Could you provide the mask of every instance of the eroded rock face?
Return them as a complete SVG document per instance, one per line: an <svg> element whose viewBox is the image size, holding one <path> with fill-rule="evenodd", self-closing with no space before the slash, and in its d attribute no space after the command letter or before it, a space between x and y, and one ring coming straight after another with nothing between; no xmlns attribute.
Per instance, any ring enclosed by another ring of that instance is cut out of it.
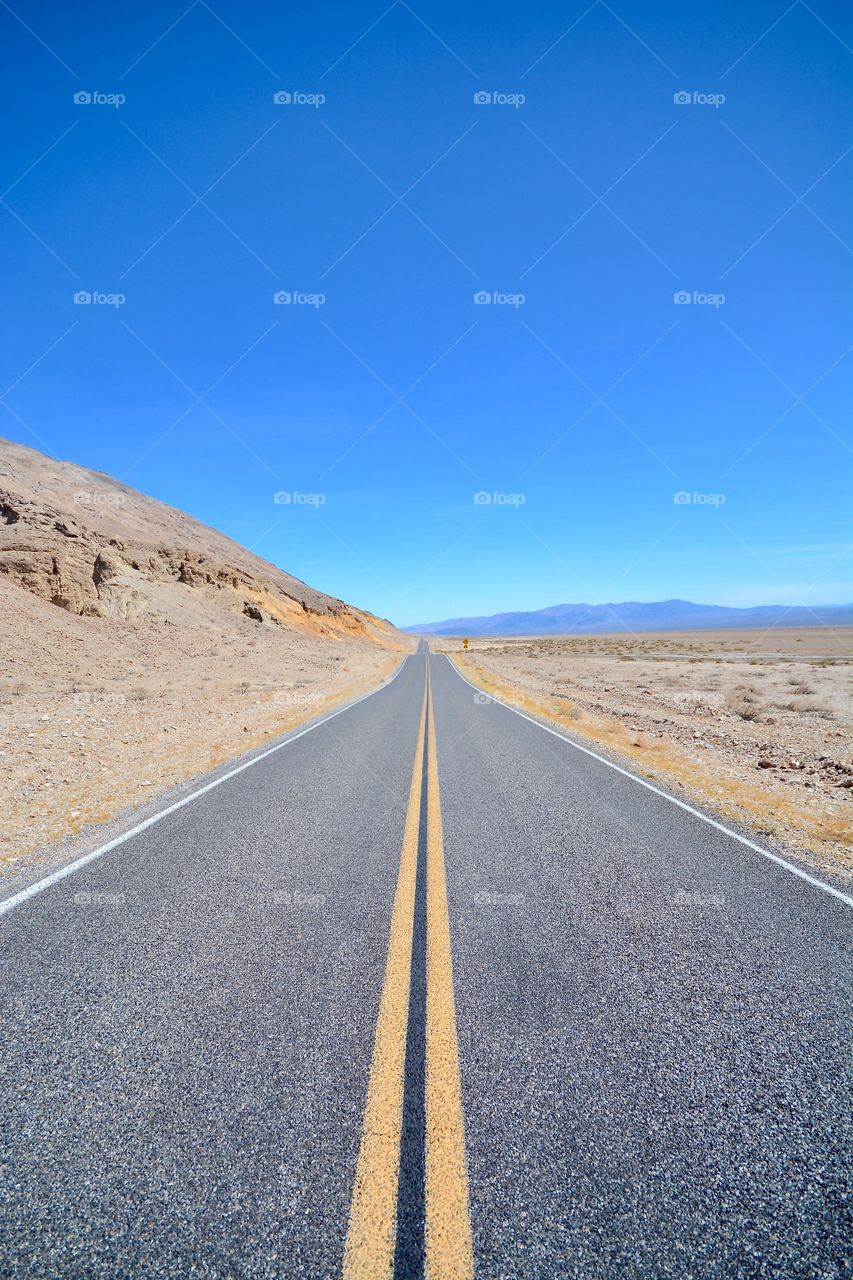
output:
<svg viewBox="0 0 853 1280"><path fill-rule="evenodd" d="M205 625L224 610L251 622L270 621L315 634L348 634L383 640L394 628L317 591L183 513L145 496L104 474L48 458L39 452L0 439L0 576L24 590L78 616L131 622L143 618Z"/></svg>
<svg viewBox="0 0 853 1280"><path fill-rule="evenodd" d="M234 566L218 563L197 552L165 547L146 546L107 537L96 528L34 502L13 501L12 496L0 490L0 508L16 516L0 524L0 573L22 588L74 614L123 620L137 619L152 611L170 613L168 596L158 599L158 585L208 592L271 594L286 614L303 606L270 580L235 570Z"/></svg>
<svg viewBox="0 0 853 1280"><path fill-rule="evenodd" d="M6 510L14 509L17 519L0 524L0 573L22 588L63 609L82 616L111 616L113 605L106 605L106 597L116 594L111 584L120 576L120 565L100 546L100 540L95 532L41 504L17 500L0 490L0 507Z"/></svg>

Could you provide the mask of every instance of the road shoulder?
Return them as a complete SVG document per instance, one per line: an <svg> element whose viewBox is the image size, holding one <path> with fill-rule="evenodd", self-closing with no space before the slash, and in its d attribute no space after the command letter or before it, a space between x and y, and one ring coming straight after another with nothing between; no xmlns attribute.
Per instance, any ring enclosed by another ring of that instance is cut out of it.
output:
<svg viewBox="0 0 853 1280"><path fill-rule="evenodd" d="M766 813L734 802L726 793L689 783L678 771L666 767L666 759L656 755L652 764L647 763L648 753L639 748L633 753L616 750L607 735L590 733L565 723L549 704L498 678L494 672L485 670L468 655L447 652L447 658L461 678L485 696L513 710L629 775L642 785L650 785L668 799L695 810L700 816L774 859L791 864L808 878L817 873L819 881L825 882L847 899L853 892L853 873L801 843L774 838L766 828Z"/></svg>
<svg viewBox="0 0 853 1280"><path fill-rule="evenodd" d="M246 750L227 758L213 768L192 775L160 789L145 802L128 805L104 821L87 825L63 838L17 858L0 862L0 911L6 901L43 880L65 870L93 853L131 837L136 831L223 781L232 774L249 766L290 741L316 727L390 685L405 665L407 655L390 670L382 669L378 682L365 689L362 682L334 694L321 709L307 713L278 734L256 738Z"/></svg>

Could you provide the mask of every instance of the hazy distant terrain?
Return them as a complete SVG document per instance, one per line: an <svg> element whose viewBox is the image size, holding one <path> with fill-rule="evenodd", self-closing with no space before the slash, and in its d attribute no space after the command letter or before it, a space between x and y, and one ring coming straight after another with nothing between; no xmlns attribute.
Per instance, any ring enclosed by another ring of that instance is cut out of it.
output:
<svg viewBox="0 0 853 1280"><path fill-rule="evenodd" d="M420 634L476 636L584 634L725 628L839 626L853 625L853 604L811 607L775 605L739 608L699 604L675 599L653 603L629 602L606 604L562 604L531 612L507 612L484 617L456 618L404 628L408 632Z"/></svg>

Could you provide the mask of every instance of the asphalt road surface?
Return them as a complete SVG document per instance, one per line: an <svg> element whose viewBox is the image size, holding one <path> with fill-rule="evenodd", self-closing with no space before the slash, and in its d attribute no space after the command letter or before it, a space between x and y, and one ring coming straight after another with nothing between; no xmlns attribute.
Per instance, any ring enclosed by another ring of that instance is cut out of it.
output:
<svg viewBox="0 0 853 1280"><path fill-rule="evenodd" d="M844 1277L853 1271L845 1193L850 1145L850 903L657 793L471 688L444 656L427 656L422 645L387 686L275 749L74 871L9 904L0 917L4 1059L0 1080L0 1276L45 1278L171 1277L235 1280L300 1277L558 1280L562 1277Z"/></svg>

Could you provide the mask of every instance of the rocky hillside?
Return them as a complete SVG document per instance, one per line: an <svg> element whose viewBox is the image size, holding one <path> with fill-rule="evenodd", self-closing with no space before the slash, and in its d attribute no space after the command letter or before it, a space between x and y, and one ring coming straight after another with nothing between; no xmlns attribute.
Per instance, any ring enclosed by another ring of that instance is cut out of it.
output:
<svg viewBox="0 0 853 1280"><path fill-rule="evenodd" d="M39 859L65 856L52 843L63 837L84 842L101 839L102 822L118 821L174 784L188 780L357 693L375 687L415 644L385 622L320 592L257 557L217 531L106 476L0 440L0 813L0 877L25 870L33 850Z"/></svg>
<svg viewBox="0 0 853 1280"><path fill-rule="evenodd" d="M214 529L103 474L66 462L58 462L32 449L0 439L0 577L73 614L117 620L165 620L177 625L198 623L200 613L242 615L258 623L280 624L307 633L359 635L382 642L397 634L389 624L318 591L258 557Z"/></svg>

